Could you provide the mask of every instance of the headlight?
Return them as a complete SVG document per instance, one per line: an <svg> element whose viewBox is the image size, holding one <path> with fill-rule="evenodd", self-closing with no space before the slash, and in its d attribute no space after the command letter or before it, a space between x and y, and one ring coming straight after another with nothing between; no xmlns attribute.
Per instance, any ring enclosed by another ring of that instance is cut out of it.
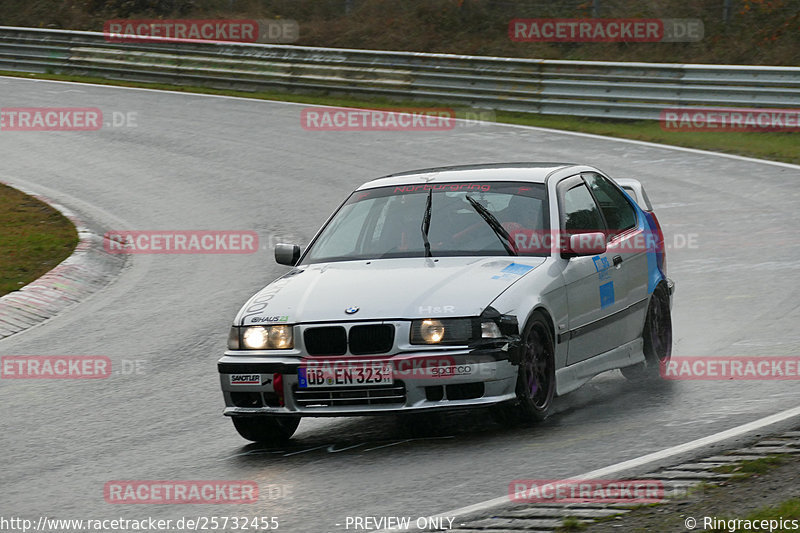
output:
<svg viewBox="0 0 800 533"><path fill-rule="evenodd" d="M292 327L286 325L268 326L268 344L271 349L289 349L293 348L293 342Z"/></svg>
<svg viewBox="0 0 800 533"><path fill-rule="evenodd" d="M503 336L497 323L493 321L483 321L481 324L481 338L499 338Z"/></svg>
<svg viewBox="0 0 800 533"><path fill-rule="evenodd" d="M243 330L242 335L243 347L246 349L267 349L269 338L269 333L266 327L259 327L248 327Z"/></svg>
<svg viewBox="0 0 800 533"><path fill-rule="evenodd" d="M276 325L272 326L259 326L233 327L229 336L228 345L229 349L273 350L288 349L293 348L293 333L292 326L288 325Z"/></svg>
<svg viewBox="0 0 800 533"><path fill-rule="evenodd" d="M445 331L444 325L438 320L426 319L428 320L423 320L420 326L420 335L423 341L430 343L440 343L444 337Z"/></svg>
<svg viewBox="0 0 800 533"><path fill-rule="evenodd" d="M432 319L416 320L412 322L410 338L411 344L466 344L477 337L474 326L474 320L467 318L459 318L457 319Z"/></svg>

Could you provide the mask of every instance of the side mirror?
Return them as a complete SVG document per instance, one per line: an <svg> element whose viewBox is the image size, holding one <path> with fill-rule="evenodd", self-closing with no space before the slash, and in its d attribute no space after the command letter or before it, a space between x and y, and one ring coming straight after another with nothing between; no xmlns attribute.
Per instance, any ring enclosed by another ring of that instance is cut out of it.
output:
<svg viewBox="0 0 800 533"><path fill-rule="evenodd" d="M606 242L606 237L604 233L600 232L589 232L589 233L571 234L569 244L570 248L569 252L573 255L578 256L582 256L595 255L605 253L607 249Z"/></svg>
<svg viewBox="0 0 800 533"><path fill-rule="evenodd" d="M290 266L295 266L300 258L301 249L298 245L292 244L279 243L275 246L274 251L275 260L279 264Z"/></svg>

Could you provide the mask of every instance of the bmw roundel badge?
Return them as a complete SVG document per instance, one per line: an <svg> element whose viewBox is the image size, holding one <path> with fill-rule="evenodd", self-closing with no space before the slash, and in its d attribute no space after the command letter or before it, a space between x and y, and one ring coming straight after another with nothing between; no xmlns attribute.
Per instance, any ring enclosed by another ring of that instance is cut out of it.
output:
<svg viewBox="0 0 800 533"><path fill-rule="evenodd" d="M352 306L345 309L345 313L350 314L354 314L358 312L360 308L356 306Z"/></svg>

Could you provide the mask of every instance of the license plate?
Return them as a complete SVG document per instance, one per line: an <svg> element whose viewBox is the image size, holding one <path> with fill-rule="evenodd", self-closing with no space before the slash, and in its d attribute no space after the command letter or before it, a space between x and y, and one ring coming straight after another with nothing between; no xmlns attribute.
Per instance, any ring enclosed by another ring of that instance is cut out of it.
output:
<svg viewBox="0 0 800 533"><path fill-rule="evenodd" d="M364 362L362 363L328 363L316 365L308 365L298 369L298 388L340 387L357 386L393 385L393 368L390 362Z"/></svg>

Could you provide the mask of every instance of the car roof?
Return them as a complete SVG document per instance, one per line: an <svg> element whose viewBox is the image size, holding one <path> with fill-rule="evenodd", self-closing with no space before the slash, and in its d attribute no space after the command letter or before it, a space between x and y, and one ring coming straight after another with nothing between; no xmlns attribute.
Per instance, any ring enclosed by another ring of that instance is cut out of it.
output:
<svg viewBox="0 0 800 533"><path fill-rule="evenodd" d="M519 162L517 163L499 163L468 165L448 166L408 171L384 176L370 181L360 186L357 190L379 187L415 183L438 183L475 181L479 182L492 181L517 181L537 183L544 183L547 177L557 171L572 168L577 172L589 170L595 170L590 167L569 163L547 162Z"/></svg>

